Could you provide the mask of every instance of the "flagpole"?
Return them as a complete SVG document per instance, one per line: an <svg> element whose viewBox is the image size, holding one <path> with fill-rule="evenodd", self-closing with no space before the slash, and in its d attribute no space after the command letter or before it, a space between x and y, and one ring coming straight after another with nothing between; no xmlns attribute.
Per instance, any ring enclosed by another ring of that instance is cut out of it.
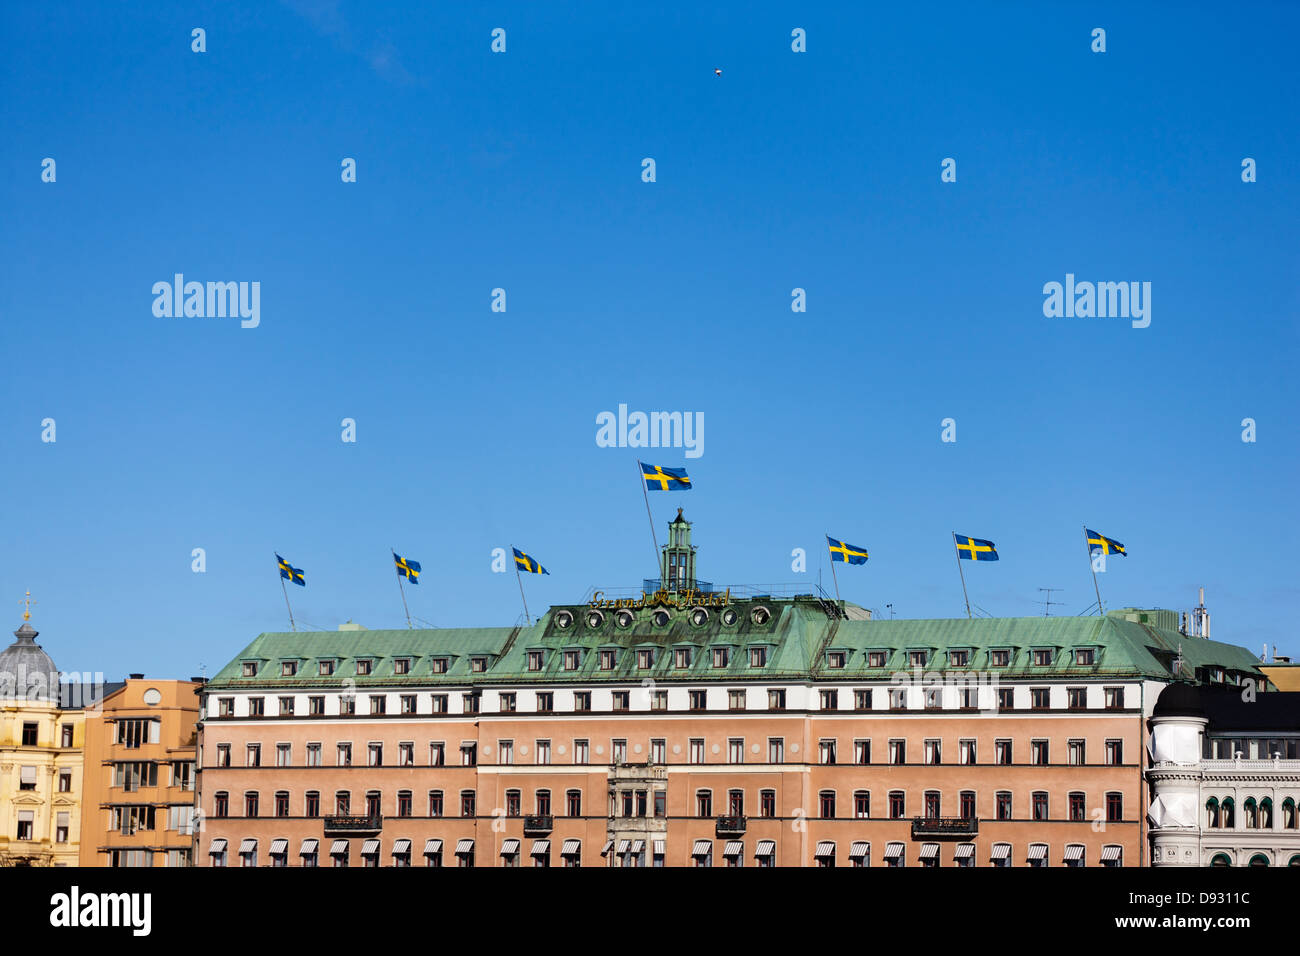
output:
<svg viewBox="0 0 1300 956"><path fill-rule="evenodd" d="M830 553L830 562L832 570L837 602L841 600L838 586L837 575L834 568L835 560L834 555ZM829 545L829 534L826 535ZM840 543L843 547L843 542Z"/></svg>
<svg viewBox="0 0 1300 956"><path fill-rule="evenodd" d="M644 498L654 546L655 562L657 572L660 576L660 589L667 589L668 585L664 578L664 570L661 566L661 556L648 499L647 485L644 475L642 464L638 458L638 479L643 491Z"/></svg>
<svg viewBox="0 0 1300 956"><path fill-rule="evenodd" d="M1094 582L1094 586L1097 598L1099 616L1104 616L1104 610L1101 600L1095 566L1092 561L1092 556L1087 536L1087 528L1084 524L1085 546L1089 561L1090 568Z"/></svg>
<svg viewBox="0 0 1300 956"><path fill-rule="evenodd" d="M283 575L281 575L280 579L285 600L288 611L292 631L296 633L296 626L287 594L287 589L285 586L285 579ZM278 555L277 557L277 568L278 566Z"/></svg>
<svg viewBox="0 0 1300 956"><path fill-rule="evenodd" d="M955 531L953 534L954 548L959 570L959 574L961 578L965 603L968 616L968 620L972 617L966 583L964 579L964 571L960 563L961 557L957 545Z"/></svg>
<svg viewBox="0 0 1300 956"><path fill-rule="evenodd" d="M526 599L522 585L522 579L519 573L519 564L516 559L515 564L516 575L525 612L526 621L531 627L531 621L526 602ZM512 556L515 549L512 544Z"/></svg>
<svg viewBox="0 0 1300 956"><path fill-rule="evenodd" d="M409 629L413 629L413 626L404 593L404 584L403 579L406 575L402 573L398 573L399 591L401 593L402 601ZM393 556L395 567L396 568L397 557L394 549L389 548Z"/></svg>

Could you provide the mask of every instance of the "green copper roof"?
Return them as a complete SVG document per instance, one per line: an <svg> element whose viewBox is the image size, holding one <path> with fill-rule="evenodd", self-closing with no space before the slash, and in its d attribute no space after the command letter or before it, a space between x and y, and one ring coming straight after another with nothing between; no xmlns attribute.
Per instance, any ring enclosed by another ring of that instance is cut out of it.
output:
<svg viewBox="0 0 1300 956"><path fill-rule="evenodd" d="M624 629L616 623L617 609L604 609L600 627L586 625L587 605L555 606L532 627L262 633L212 678L208 688L329 686L351 678L357 687L446 684L452 686L531 683L655 682L889 678L894 672L911 669L909 651L925 651L926 670L989 670L1009 678L1195 678L1197 667L1221 667L1226 671L1258 674L1256 657L1245 648L1183 635L1139 620L1168 622L1170 612L1116 612L1103 617L850 621L829 618L817 599L754 599L732 601L738 620L724 626L719 607L710 608L708 621L699 627L690 622L689 609L667 608L667 623L655 623L655 608L632 609L632 624ZM600 669L600 649L617 649L615 669ZM655 650L653 667L638 668L638 649ZM750 647L764 647L766 666L751 667ZM318 666L322 658L336 661L333 676L320 677ZM676 648L690 648L690 666L677 667ZM750 617L759 605L771 610L770 619L759 624ZM282 676L281 661L299 661L295 677ZM541 669L529 670L529 651L543 651ZM1093 664L1077 664L1075 650L1093 650ZM727 648L725 667L714 667L713 648ZM579 651L577 669L566 670L565 650ZM364 658L373 661L370 675L357 675L356 661ZM242 677L243 662L259 662L257 677ZM991 651L1008 650L1008 664L995 667ZM411 658L410 673L397 675L394 661ZM1036 664L1034 650L1051 651L1051 664ZM967 651L966 664L953 664L948 651ZM446 673L433 673L433 658L447 658ZM844 653L844 667L831 667L830 651ZM870 652L884 652L884 666L871 666ZM574 620L562 629L556 617L566 610ZM481 673L471 669L474 658L485 659ZM1181 649L1181 666L1175 675L1172 669Z"/></svg>

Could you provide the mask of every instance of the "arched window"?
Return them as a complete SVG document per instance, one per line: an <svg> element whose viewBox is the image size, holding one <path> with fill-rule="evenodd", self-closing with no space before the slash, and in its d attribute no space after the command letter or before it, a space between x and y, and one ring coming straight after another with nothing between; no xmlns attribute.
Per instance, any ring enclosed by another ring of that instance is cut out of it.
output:
<svg viewBox="0 0 1300 956"><path fill-rule="evenodd" d="M1266 797L1261 800L1259 807L1259 827L1262 829L1273 829L1273 806L1271 798Z"/></svg>
<svg viewBox="0 0 1300 956"><path fill-rule="evenodd" d="M1267 857L1263 854L1256 854L1251 859L1248 866L1255 867L1266 867L1270 865Z"/></svg>
<svg viewBox="0 0 1300 956"><path fill-rule="evenodd" d="M1214 797L1210 797L1206 803L1206 828L1218 828L1220 825L1220 812L1218 800Z"/></svg>
<svg viewBox="0 0 1300 956"><path fill-rule="evenodd" d="M1291 867L1300 867L1300 854L1296 854L1289 859L1288 866Z"/></svg>
<svg viewBox="0 0 1300 956"><path fill-rule="evenodd" d="M1288 797L1283 801L1282 808L1282 826L1286 829L1297 829L1297 812L1296 803L1294 798Z"/></svg>
<svg viewBox="0 0 1300 956"><path fill-rule="evenodd" d="M1221 807L1220 824L1221 828L1230 829L1235 828L1235 806L1232 797L1227 797L1222 802Z"/></svg>
<svg viewBox="0 0 1300 956"><path fill-rule="evenodd" d="M1250 829L1254 829L1258 827L1258 814L1256 802L1253 797L1248 797L1243 804L1243 815L1245 828Z"/></svg>
<svg viewBox="0 0 1300 956"><path fill-rule="evenodd" d="M1210 865L1213 867L1231 867L1231 860L1227 854L1219 853L1212 858Z"/></svg>

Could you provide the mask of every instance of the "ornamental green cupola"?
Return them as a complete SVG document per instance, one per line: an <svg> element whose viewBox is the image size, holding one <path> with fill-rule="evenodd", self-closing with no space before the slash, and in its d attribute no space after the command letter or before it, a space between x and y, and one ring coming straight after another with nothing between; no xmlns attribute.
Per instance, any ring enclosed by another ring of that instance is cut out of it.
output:
<svg viewBox="0 0 1300 956"><path fill-rule="evenodd" d="M697 588L695 560L695 548L691 543L691 523L685 520L679 507L676 518L669 523L669 542L662 548L661 569L662 586L669 590L676 591Z"/></svg>

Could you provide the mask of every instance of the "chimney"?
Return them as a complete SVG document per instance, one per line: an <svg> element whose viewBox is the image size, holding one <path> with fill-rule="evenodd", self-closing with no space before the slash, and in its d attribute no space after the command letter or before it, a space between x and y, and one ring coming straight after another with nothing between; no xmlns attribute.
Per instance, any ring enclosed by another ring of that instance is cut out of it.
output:
<svg viewBox="0 0 1300 956"><path fill-rule="evenodd" d="M145 675L142 673L132 673L128 675L128 679L135 680L139 680L143 679Z"/></svg>

